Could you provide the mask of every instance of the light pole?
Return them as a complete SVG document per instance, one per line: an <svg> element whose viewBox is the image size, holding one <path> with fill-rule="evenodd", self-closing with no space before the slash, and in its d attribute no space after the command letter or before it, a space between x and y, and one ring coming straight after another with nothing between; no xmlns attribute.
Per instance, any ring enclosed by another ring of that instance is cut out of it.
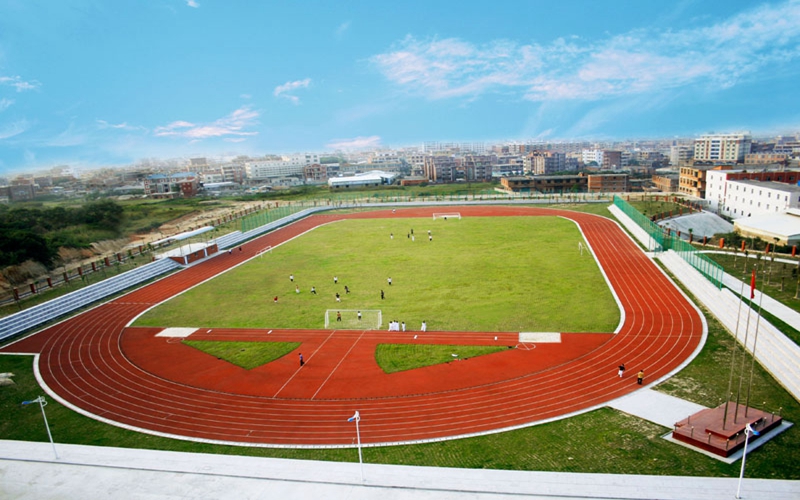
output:
<svg viewBox="0 0 800 500"><path fill-rule="evenodd" d="M740 472L740 476L737 488L736 497L737 499L741 498L740 495L741 485L745 468L745 464L747 453L747 447L749 439L749 436L751 433L757 436L759 435L759 432L752 428L749 423L747 423L744 430L745 434L745 439L742 459L742 463Z"/></svg>
<svg viewBox="0 0 800 500"><path fill-rule="evenodd" d="M348 422L352 422L355 421L356 425L357 438L357 442L359 459L360 466L361 478L362 483L364 482L363 461L361 446L360 435L360 431L359 427L360 417L359 411L355 411L354 415L348 419Z"/></svg>
<svg viewBox="0 0 800 500"><path fill-rule="evenodd" d="M44 409L47 404L44 396L40 396L34 400L24 401L21 404L24 406L34 403L39 403L43 417L48 436L52 446L55 457L58 461L59 457L52 437Z"/></svg>

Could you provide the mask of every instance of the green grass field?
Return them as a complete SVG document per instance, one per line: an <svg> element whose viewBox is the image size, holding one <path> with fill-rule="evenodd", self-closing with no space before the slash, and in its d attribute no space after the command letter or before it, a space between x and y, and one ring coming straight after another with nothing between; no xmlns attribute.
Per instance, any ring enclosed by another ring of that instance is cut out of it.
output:
<svg viewBox="0 0 800 500"><path fill-rule="evenodd" d="M273 361L289 353L300 346L300 342L236 342L214 341L202 341L184 340L183 343L201 351L248 370Z"/></svg>
<svg viewBox="0 0 800 500"><path fill-rule="evenodd" d="M508 346L480 346L458 345L430 345L408 344L378 344L375 354L376 362L385 373L393 373L428 366L450 362L456 359L463 360L508 349Z"/></svg>
<svg viewBox="0 0 800 500"><path fill-rule="evenodd" d="M579 255L577 244L582 238L574 222L554 217L523 217L489 218L476 217L459 220L401 219L358 220L339 221L316 229L175 298L137 319L136 326L177 326L257 328L323 328L326 309L358 310L381 309L385 326L391 318L405 323L416 330L424 319L430 330L608 332L617 327L620 313L593 257ZM341 304L334 301L336 291L342 296ZM433 242L428 239L427 230L432 230ZM415 242L408 236L413 227ZM312 286L316 287L317 295L309 293Z"/></svg>

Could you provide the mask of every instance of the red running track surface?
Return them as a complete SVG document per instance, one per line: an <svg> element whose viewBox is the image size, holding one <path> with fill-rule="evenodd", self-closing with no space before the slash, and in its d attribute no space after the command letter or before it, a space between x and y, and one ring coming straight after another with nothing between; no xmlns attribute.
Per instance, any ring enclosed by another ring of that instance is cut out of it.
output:
<svg viewBox="0 0 800 500"><path fill-rule="evenodd" d="M299 330L199 330L192 339L252 340L257 339L299 341L307 362L301 369L296 356L290 355L248 372L169 339L153 336L159 329L126 327L142 311L253 256L267 245L275 246L321 224L345 218L430 217L437 207L311 216L245 244L242 251L219 255L5 347L4 352L38 353L39 376L51 395L85 414L124 427L179 438L264 446L353 446L354 428L347 420L358 409L363 444L396 443L459 437L518 427L591 409L640 388L635 382L635 372L644 368L647 380L655 381L676 369L699 349L704 329L701 315L685 297L612 220L590 214L541 208L464 206L447 208L467 216L561 216L577 222L624 309L624 321L617 334L562 334L562 344L536 344L534 349L517 348L482 357L387 375L375 366L373 350L378 342L460 343L516 346L518 333L470 332L403 332ZM629 370L624 378L617 377L616 366L624 361Z"/></svg>

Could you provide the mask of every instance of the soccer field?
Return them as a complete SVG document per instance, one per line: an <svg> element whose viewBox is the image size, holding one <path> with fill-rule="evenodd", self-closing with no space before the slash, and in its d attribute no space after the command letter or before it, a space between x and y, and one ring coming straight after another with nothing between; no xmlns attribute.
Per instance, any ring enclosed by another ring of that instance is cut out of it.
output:
<svg viewBox="0 0 800 500"><path fill-rule="evenodd" d="M582 238L574 222L554 217L467 217L460 220L403 219L345 220L320 227L165 303L137 319L135 326L241 327L254 328L324 328L325 310L381 310L385 329L390 320L404 321L409 329L418 330L422 321L427 321L428 330L612 332L619 322L619 310L595 261L587 251L581 256L577 247ZM335 293L340 293L341 302L336 302Z"/></svg>

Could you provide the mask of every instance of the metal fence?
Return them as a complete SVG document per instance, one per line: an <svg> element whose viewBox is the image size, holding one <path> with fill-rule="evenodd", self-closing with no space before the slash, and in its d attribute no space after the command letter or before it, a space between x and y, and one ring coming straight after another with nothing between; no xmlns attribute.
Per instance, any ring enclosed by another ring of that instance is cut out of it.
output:
<svg viewBox="0 0 800 500"><path fill-rule="evenodd" d="M724 271L722 267L703 254L691 244L667 232L620 197L614 196L613 204L629 217L651 237L648 246L648 251L659 252L669 250L673 250L688 263L702 274L718 288L722 288L722 284Z"/></svg>

